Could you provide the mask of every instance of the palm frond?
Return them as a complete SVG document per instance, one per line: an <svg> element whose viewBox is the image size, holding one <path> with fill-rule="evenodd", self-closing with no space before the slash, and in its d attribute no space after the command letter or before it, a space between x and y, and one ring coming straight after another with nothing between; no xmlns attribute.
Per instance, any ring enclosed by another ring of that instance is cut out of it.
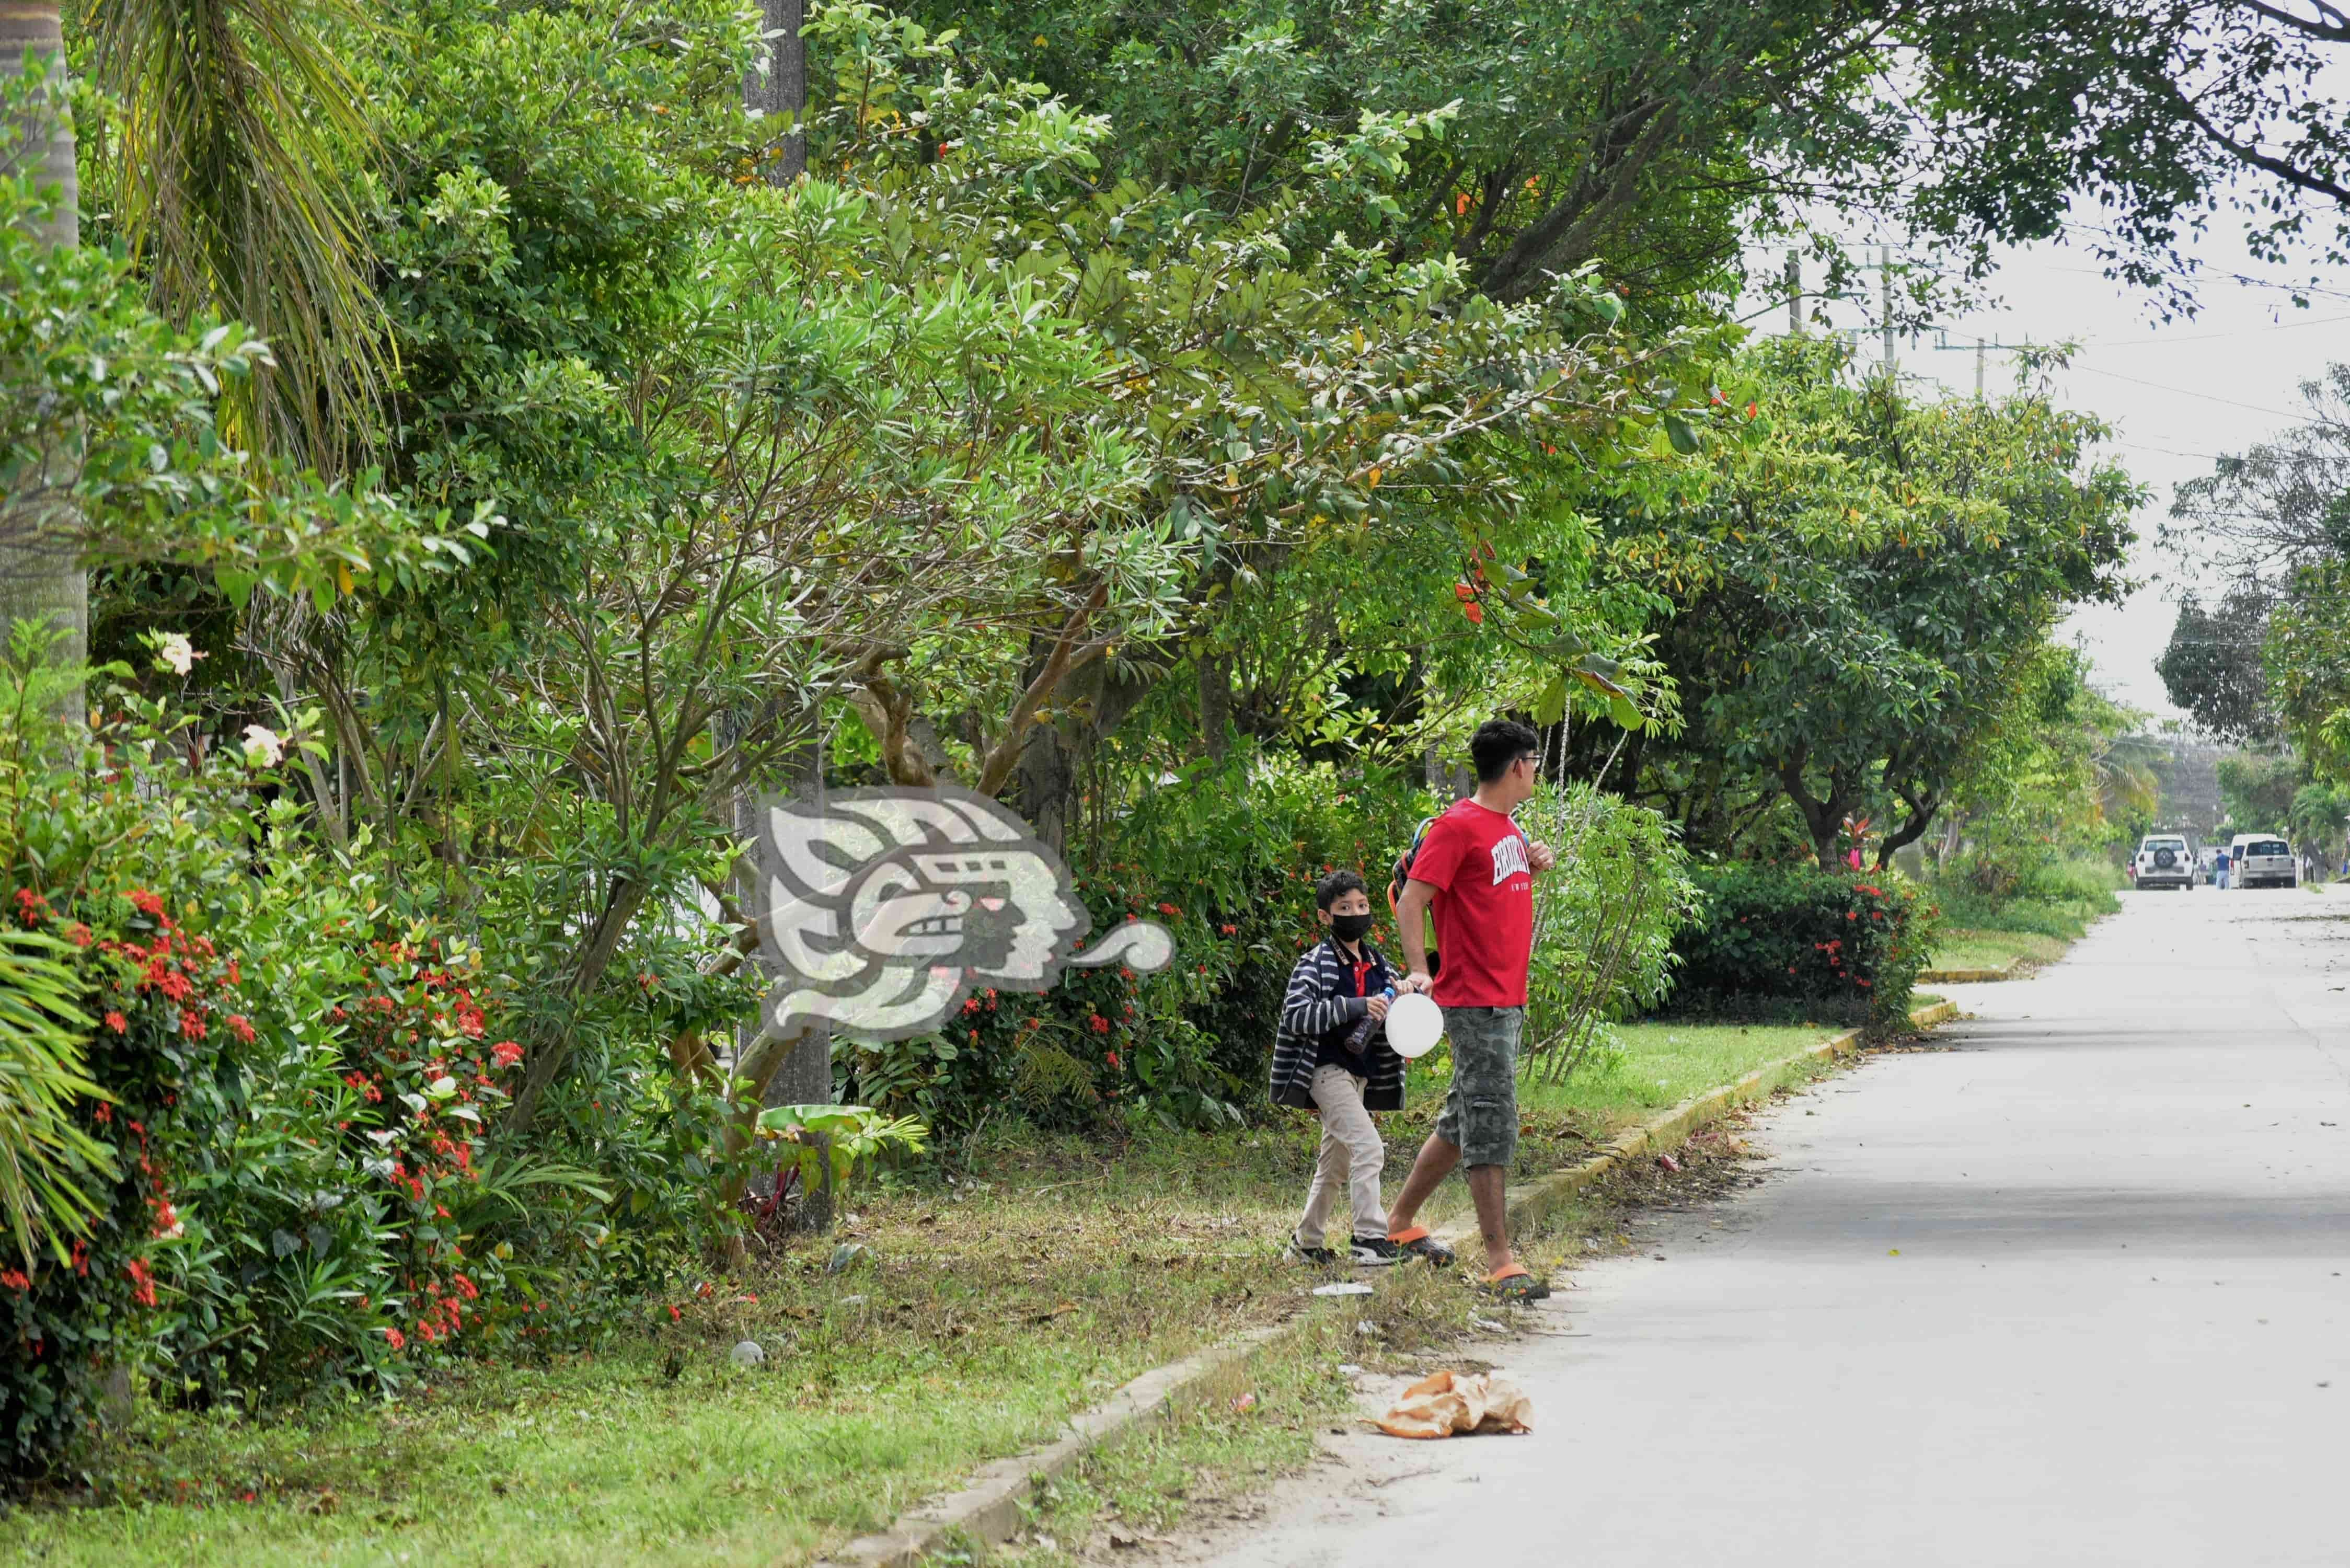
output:
<svg viewBox="0 0 2350 1568"><path fill-rule="evenodd" d="M98 78L121 103L121 119L109 142L120 225L148 275L156 308L177 322L213 316L240 319L270 342L276 361L247 389L250 443L306 461L330 474L344 471L369 441L389 372L387 336L370 278L372 261L347 165L374 145L357 84L326 42L328 28L367 25L352 0L104 0L91 8Z"/></svg>
<svg viewBox="0 0 2350 1568"><path fill-rule="evenodd" d="M108 1097L87 1075L78 1039L92 1023L74 1004L78 988L63 942L39 933L0 928L0 1209L28 1267L38 1241L45 1241L61 1262L67 1255L62 1238L84 1233L101 1207L82 1183L94 1178L110 1179L114 1170L109 1150L74 1123L72 1113L78 1099Z"/></svg>

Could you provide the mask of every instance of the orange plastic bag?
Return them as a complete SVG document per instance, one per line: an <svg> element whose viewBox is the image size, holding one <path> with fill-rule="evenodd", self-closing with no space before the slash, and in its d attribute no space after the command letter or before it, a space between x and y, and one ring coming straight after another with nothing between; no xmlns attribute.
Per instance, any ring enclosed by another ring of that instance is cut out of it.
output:
<svg viewBox="0 0 2350 1568"><path fill-rule="evenodd" d="M1441 1371L1409 1386L1374 1424L1392 1437L1420 1439L1440 1438L1465 1433L1524 1433L1532 1430L1532 1402L1523 1390L1501 1374L1471 1374Z"/></svg>

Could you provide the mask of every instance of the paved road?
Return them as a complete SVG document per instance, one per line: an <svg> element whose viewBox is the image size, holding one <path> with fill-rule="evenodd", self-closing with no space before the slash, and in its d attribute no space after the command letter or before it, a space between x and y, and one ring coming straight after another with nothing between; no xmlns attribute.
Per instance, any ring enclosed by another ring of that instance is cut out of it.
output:
<svg viewBox="0 0 2350 1568"><path fill-rule="evenodd" d="M1534 1338L1494 1351L1534 1395L1540 1424L1534 1437L1407 1445L1371 1436L1332 1440L1346 1460L1291 1487L1271 1518L1213 1559L1230 1568L1429 1568L1432 1564L1738 1563L1748 1566L2350 1564L2350 896L2201 890L2136 894L2061 964L2025 982L1951 988L1977 1017L1946 1030L1957 1050L1880 1058L1772 1114L1762 1130L1776 1175L1729 1204L1661 1220L1640 1255L1583 1269L1554 1326L1589 1335Z"/></svg>

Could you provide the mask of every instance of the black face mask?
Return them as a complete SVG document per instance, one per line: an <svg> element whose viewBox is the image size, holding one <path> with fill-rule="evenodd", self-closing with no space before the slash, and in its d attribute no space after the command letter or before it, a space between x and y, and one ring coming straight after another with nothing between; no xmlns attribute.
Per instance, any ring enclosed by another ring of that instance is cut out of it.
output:
<svg viewBox="0 0 2350 1568"><path fill-rule="evenodd" d="M1344 941L1350 942L1359 941L1371 929L1375 918L1369 914L1345 914L1332 916L1330 929L1334 936Z"/></svg>

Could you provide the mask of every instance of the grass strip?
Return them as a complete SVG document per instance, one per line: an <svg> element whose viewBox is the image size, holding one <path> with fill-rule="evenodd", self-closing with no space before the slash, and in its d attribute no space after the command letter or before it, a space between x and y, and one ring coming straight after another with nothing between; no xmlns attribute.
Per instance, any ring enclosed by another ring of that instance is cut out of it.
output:
<svg viewBox="0 0 2350 1568"><path fill-rule="evenodd" d="M1029 1133L979 1145L966 1174L870 1189L853 1196L841 1240L868 1247L871 1259L838 1275L826 1272L832 1239L675 1301L644 1303L644 1320L599 1350L526 1366L462 1362L398 1405L341 1404L258 1416L146 1409L98 1453L88 1486L0 1518L0 1555L56 1563L300 1564L302 1568L452 1561L484 1565L805 1563L960 1481L983 1462L1046 1441L1066 1418L1143 1371L1299 1310L1301 1276L1278 1255L1310 1179L1316 1126L1302 1116L1213 1136L1152 1133L1114 1146ZM1533 1176L1579 1159L1626 1125L1831 1033L1681 1024L1627 1027L1622 1056L1561 1089L1529 1093L1519 1172ZM1361 1317L1339 1312L1303 1341L1331 1354L1298 1361L1253 1424L1170 1435L1278 1462L1283 1422L1341 1395L1338 1345ZM1390 1345L1464 1327L1476 1304L1460 1286L1422 1274L1381 1284ZM1399 1181L1441 1098L1441 1078L1419 1075L1407 1114L1387 1120L1390 1182ZM747 1337L767 1351L759 1367L735 1367L726 1352ZM1466 1208L1460 1183L1448 1183L1432 1221Z"/></svg>

